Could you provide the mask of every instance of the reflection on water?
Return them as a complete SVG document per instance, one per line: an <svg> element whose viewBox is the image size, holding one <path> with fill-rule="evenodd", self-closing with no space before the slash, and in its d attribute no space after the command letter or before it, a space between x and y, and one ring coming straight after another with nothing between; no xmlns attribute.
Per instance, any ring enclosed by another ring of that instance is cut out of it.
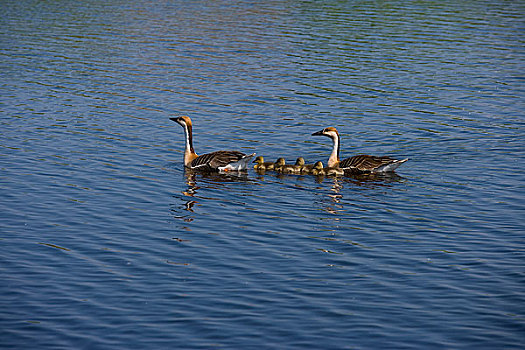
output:
<svg viewBox="0 0 525 350"><path fill-rule="evenodd" d="M224 200L220 193L234 191L230 184L257 184L263 193L270 195L269 189L276 183L283 186L279 193L283 203L294 204L295 200L293 194L297 187L310 193L311 201L324 211L331 214L338 214L344 210L344 197L349 196L348 192L356 188L366 188L389 187L407 180L395 173L367 174L356 174L341 176L324 176L284 174L275 171L253 170L246 172L219 173L213 172L201 172L184 168L183 180L187 188L180 192L183 196L179 199L184 203L179 209L192 214L175 215L189 223L195 219L190 215L196 213L195 206L204 201L208 205L214 206ZM241 195L250 197L255 195L248 189ZM277 181L268 182L269 178ZM180 210L171 210L175 213Z"/></svg>
<svg viewBox="0 0 525 350"><path fill-rule="evenodd" d="M331 176L319 175L297 174L287 174L271 171L257 169L253 171L259 175L258 179L262 179L264 175L270 175L283 180L288 178L301 177L313 177L317 183L322 183L327 179L334 179L335 182L339 181L348 182L358 186L374 183L379 185L384 184L388 184L397 182L401 182L405 180L402 176L399 175L395 172L377 173L346 174L343 176Z"/></svg>
<svg viewBox="0 0 525 350"><path fill-rule="evenodd" d="M248 172L236 172L234 171L225 173L213 172L201 172L186 168L184 170L184 175L186 183L189 187L195 186L198 177L199 178L208 183L234 182L238 182L249 181Z"/></svg>

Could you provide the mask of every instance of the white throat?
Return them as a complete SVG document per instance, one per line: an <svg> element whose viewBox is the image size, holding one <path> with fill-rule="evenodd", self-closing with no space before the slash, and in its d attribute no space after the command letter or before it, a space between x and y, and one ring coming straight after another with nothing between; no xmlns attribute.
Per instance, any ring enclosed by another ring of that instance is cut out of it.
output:
<svg viewBox="0 0 525 350"><path fill-rule="evenodd" d="M333 142L333 149L328 161L328 166L330 167L334 167L338 165L339 161L339 137L338 135L334 133L330 133L330 137L332 138Z"/></svg>

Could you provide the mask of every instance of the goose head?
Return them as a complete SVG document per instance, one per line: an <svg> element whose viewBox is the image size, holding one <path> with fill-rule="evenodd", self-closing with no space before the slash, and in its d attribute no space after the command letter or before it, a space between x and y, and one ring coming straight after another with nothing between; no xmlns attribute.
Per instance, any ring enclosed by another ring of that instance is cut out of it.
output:
<svg viewBox="0 0 525 350"><path fill-rule="evenodd" d="M187 116L183 116L179 117L173 117L169 119L177 123L183 127L191 127L192 125L191 119Z"/></svg>
<svg viewBox="0 0 525 350"><path fill-rule="evenodd" d="M257 156L253 162L254 163L260 164L259 165L264 163L264 159L263 156Z"/></svg>
<svg viewBox="0 0 525 350"><path fill-rule="evenodd" d="M312 136L325 136L334 139L338 138L339 136L337 129L334 127L327 127L325 128L312 134Z"/></svg>

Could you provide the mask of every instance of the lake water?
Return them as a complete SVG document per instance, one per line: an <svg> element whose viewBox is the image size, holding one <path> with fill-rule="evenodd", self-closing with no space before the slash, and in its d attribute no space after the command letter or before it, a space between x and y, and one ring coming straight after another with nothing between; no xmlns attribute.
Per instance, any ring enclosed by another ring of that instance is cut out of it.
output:
<svg viewBox="0 0 525 350"><path fill-rule="evenodd" d="M520 1L112 1L21 1L3 2L0 21L1 113L0 166L0 279L0 348L16 349L519 349L525 342L525 227L524 2ZM310 135L326 126L337 126L342 138L342 157L363 153L411 158L393 176L353 178L261 175L251 170L241 177L184 173L182 162L184 139L182 128L167 118L186 114L193 119L197 154L231 148L271 159L305 157L308 163L329 158L331 140Z"/></svg>

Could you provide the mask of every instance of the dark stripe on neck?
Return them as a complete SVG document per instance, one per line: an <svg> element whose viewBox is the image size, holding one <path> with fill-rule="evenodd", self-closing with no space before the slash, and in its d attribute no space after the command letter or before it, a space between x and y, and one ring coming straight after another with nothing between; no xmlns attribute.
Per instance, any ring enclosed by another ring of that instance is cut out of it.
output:
<svg viewBox="0 0 525 350"><path fill-rule="evenodd" d="M190 151L193 153L195 153L193 146L192 128L192 126L190 125L186 125L188 136L188 140L190 147Z"/></svg>
<svg viewBox="0 0 525 350"><path fill-rule="evenodd" d="M339 161L340 147L340 137L338 133L337 134L337 161Z"/></svg>

